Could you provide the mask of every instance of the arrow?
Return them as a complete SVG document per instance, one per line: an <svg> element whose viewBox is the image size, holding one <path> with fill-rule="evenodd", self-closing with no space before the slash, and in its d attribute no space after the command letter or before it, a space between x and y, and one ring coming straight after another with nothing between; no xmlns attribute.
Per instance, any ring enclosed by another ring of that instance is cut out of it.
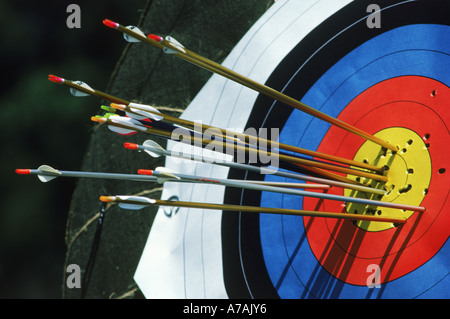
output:
<svg viewBox="0 0 450 319"><path fill-rule="evenodd" d="M332 117L305 104L265 85L252 80L242 75L215 62L197 54L187 49L177 41L173 41L170 37L165 39L159 36L154 35L150 35L146 38L142 36L143 32L137 28L132 29L124 27L117 23L110 20L104 20L104 24L126 34L139 41L147 43L164 51L170 50L170 53L196 65L218 74L249 88L302 111L306 113L350 132L380 145L385 148L390 149L395 152L399 149L397 147L341 120Z"/></svg>
<svg viewBox="0 0 450 319"><path fill-rule="evenodd" d="M374 215L368 215L345 213L324 212L316 211L299 210L278 208L274 208L247 206L216 204L179 201L171 201L154 199L138 196L101 196L100 201L107 203L117 203L122 208L130 210L138 210L148 206L161 206L178 207L195 208L211 210L219 210L224 212L229 211L256 213L262 213L286 215L303 216L330 218L379 222L388 222L396 224L402 224L406 223L406 218L392 218Z"/></svg>
<svg viewBox="0 0 450 319"><path fill-rule="evenodd" d="M111 173L95 172L73 171L66 171L54 169L53 167L46 165L42 165L37 169L16 169L16 173L20 175L37 175L40 181L44 182L48 182L58 177L94 178L101 179L128 180L129 181L156 182L161 184L167 182L204 183L204 181L196 180L182 179L173 173L170 169L163 167L158 168L150 174L148 171L145 171L146 174L131 174ZM303 185L291 183L268 183L257 181L247 181L229 180L235 182L240 182L241 184L248 183L275 185L282 187L311 188L320 189L327 189L330 188L322 185Z"/></svg>
<svg viewBox="0 0 450 319"><path fill-rule="evenodd" d="M93 95L113 102L122 104L128 102L128 101L94 89L82 81L73 81L57 76L53 75L49 75L48 78L51 81L58 84L62 84L67 86L72 89L70 90L71 94L77 97L84 96Z"/></svg>
<svg viewBox="0 0 450 319"><path fill-rule="evenodd" d="M93 88L81 81L73 81L65 79L64 78L52 75L49 75L49 80L55 83L63 84L69 87L71 94L78 97L91 95L96 96L100 98L105 99L114 103L119 103L116 105L125 105L130 107L128 112L132 112L137 115L142 115L139 119L148 118L158 121L163 118L160 111L153 107L152 106L128 101Z"/></svg>
<svg viewBox="0 0 450 319"><path fill-rule="evenodd" d="M339 166L322 162L297 157L271 152L267 152L266 156L271 156L274 154L282 161L298 164L307 169L310 167L329 170L368 178L379 181L386 182L388 177L367 172ZM232 146L235 152L240 152L259 156L259 150L248 147L228 143L223 141L221 142L214 140L200 138L202 137L191 136L191 134L183 135L182 142L194 144L195 145L207 145L216 149L224 150ZM91 118L92 120L102 123L108 123L108 125L118 126L126 130L127 134L132 134L128 131L135 131L151 133L171 139L175 139L169 131L141 126L139 127L135 125L131 126L124 121L120 122L115 119L119 118L115 116L108 119ZM335 177L341 179L343 177Z"/></svg>
<svg viewBox="0 0 450 319"><path fill-rule="evenodd" d="M147 127L132 127L124 123L120 123L114 122L110 119L94 117L91 117L91 120L103 124L120 128L125 130L118 130L118 132L124 132L124 134L130 134L133 132L140 132L147 133L170 139L175 140L170 131ZM309 167L304 163L318 163L316 162L306 160L299 158L281 155L277 154L281 159L289 162L293 162L300 167L313 172L317 174L326 176L333 179L343 182L357 184L355 185L360 185L359 183L342 176L313 167ZM204 139L189 135L182 139L181 142L191 145L207 145L224 150L226 147L227 143L220 142ZM367 177L372 177L378 180L386 181L388 179L384 176L381 176L358 171L350 171L353 173ZM247 148L237 145L232 145L235 152L246 152L251 153L258 152L258 150ZM334 165L321 164L337 169Z"/></svg>
<svg viewBox="0 0 450 319"><path fill-rule="evenodd" d="M368 205L415 211L420 212L424 212L426 208L422 207L400 204L367 199L352 197L322 193L311 192L266 185L260 185L253 183L244 183L240 181L221 179L210 177L204 177L171 172L183 181L194 181L208 184L212 184L238 188L251 189L261 191L266 191L294 195L325 199L346 202ZM157 173L153 170L149 170L142 169L138 170L138 174L152 175Z"/></svg>
<svg viewBox="0 0 450 319"><path fill-rule="evenodd" d="M234 141L240 141L238 142L247 141L248 145L254 144L263 145L267 145L267 147L272 147L274 143L280 149L322 159L369 170L379 173L384 173L384 168L343 158L336 156L318 152L312 151L298 147L276 142L262 138L250 135L222 129L220 128L200 123L177 118L166 115L158 111L161 116L160 119L202 133L208 130L213 131L215 135L224 139L230 139ZM147 112L141 105L132 108L126 105L122 105L114 103L111 103L111 107L127 112L127 115L132 116L139 110L146 112L147 116L151 115L155 116L155 113L147 108ZM215 134L219 131L221 134Z"/></svg>
<svg viewBox="0 0 450 319"><path fill-rule="evenodd" d="M309 156L343 164L370 170L379 173L384 173L384 168L343 158L336 156L318 152L312 151L298 147L276 142L266 139L250 135L222 129L220 128L200 123L177 118L166 115L160 112L162 120L202 133L207 131L212 132L217 136L225 139L242 142L242 141L246 141L247 145L257 144L258 145L266 145L269 147L281 149ZM132 116L133 110L129 106L111 103L111 107L124 111L130 116ZM133 109L140 110L140 106L138 106ZM148 114L155 114L151 111L147 111Z"/></svg>
<svg viewBox="0 0 450 319"><path fill-rule="evenodd" d="M239 139L243 141L248 141L247 144L253 144L266 145L271 148L274 143L270 140L264 139L246 134L235 132L187 120L181 119L164 114L155 108L149 105L141 104L128 101L111 95L92 88L86 84L81 86L82 81L72 81L59 77L53 75L49 75L49 80L56 83L61 83L67 85L71 88L71 93L76 92L81 92L74 96L84 96L90 94L113 102L110 107L126 112L127 115L136 119L142 119L147 117L157 121L163 120L186 128L192 130L203 133L207 130L213 130L216 132L221 132L224 138L234 140ZM370 170L382 174L385 168L380 168L372 165L331 155L313 151L281 143L276 142L276 147L293 152L302 154L352 166Z"/></svg>
<svg viewBox="0 0 450 319"><path fill-rule="evenodd" d="M110 173L94 172L72 171L67 171L59 170L55 169L50 166L46 165L42 165L35 169L16 169L15 173L22 175L37 175L40 181L44 182L48 182L58 177L65 177L88 178L113 179L118 180L139 181L152 182L156 182L158 178L151 176L145 176L137 174L128 174Z"/></svg>
<svg viewBox="0 0 450 319"><path fill-rule="evenodd" d="M113 101L118 101L118 103L124 103L137 109L144 110L151 113L163 114L150 106L130 102L99 91L76 83L56 76L50 75L49 78L53 82L65 84L75 89L84 93L91 94ZM353 174L354 173L359 176L373 179L385 182L387 181L387 177L369 173L361 172L356 174L356 170L344 168L339 168L330 164L322 163L318 167L333 170L349 174ZM301 167L317 174L322 175L344 182L351 183L355 183L355 182L337 175L312 167L305 167L304 164L310 164L314 162L303 159L303 163L296 163ZM135 128L126 127L118 123L109 123L109 128L114 131L120 134L125 135L135 134ZM156 115L153 119L160 120L162 115ZM92 120L102 123L102 120L96 119ZM159 130L158 134L160 137L163 130ZM168 137L165 131L162 136ZM122 129L117 129L118 126ZM381 167L376 169L381 170ZM284 159L290 158L289 156Z"/></svg>
<svg viewBox="0 0 450 319"><path fill-rule="evenodd" d="M142 150L153 157L169 156L194 161L218 165L246 171L250 171L262 174L272 174L277 176L290 178L318 183L350 189L353 189L359 191L381 195L385 195L387 191L369 187L326 179L313 177L272 169L268 167L261 167L253 166L248 164L236 163L232 161L228 161L223 159L216 159L204 156L200 156L189 153L178 152L167 150L154 141L152 140L147 140L141 145L130 143L124 143L124 148L132 150Z"/></svg>
<svg viewBox="0 0 450 319"><path fill-rule="evenodd" d="M82 81L72 81L64 79L64 78L52 75L49 75L48 78L51 81L55 83L68 85L70 89L70 93L74 96L79 97L87 96L91 95L95 93L95 90L89 86L89 85Z"/></svg>
<svg viewBox="0 0 450 319"><path fill-rule="evenodd" d="M181 127L203 133L208 130L213 131L215 136L225 141L226 140L250 147L257 148L251 144L266 145L270 148L274 143L270 140L239 133L233 132L227 130L226 134L215 134L221 132L223 133L223 130L219 128L204 125L204 128L198 129L202 124L179 119L166 116L163 116L162 119L170 122ZM280 148L285 150L332 161L353 166L371 170L380 173L384 173L384 168L379 168L375 166L364 163L360 163L352 160L343 159L336 156L326 154L307 150L304 149L283 144L276 143ZM140 115L131 110L129 106L110 103L112 108L127 112L127 115L139 119ZM289 156L294 156L285 152L278 150L279 153ZM330 167L328 163L324 165ZM241 141L248 141L245 143Z"/></svg>
<svg viewBox="0 0 450 319"><path fill-rule="evenodd" d="M216 180L210 179L207 180L203 178L201 179L195 178L189 178L185 176L181 177L174 171L165 167L158 167L154 170L138 170L139 174L156 176L158 183L163 183L167 181L173 181L173 179L187 182L210 183L216 184ZM326 185L314 184L297 183L275 182L257 181L249 180L245 180L225 179L226 183L234 183L235 187L243 188L239 185L248 184L248 183L253 184L272 186L283 187L295 188L308 189L330 189L330 186Z"/></svg>

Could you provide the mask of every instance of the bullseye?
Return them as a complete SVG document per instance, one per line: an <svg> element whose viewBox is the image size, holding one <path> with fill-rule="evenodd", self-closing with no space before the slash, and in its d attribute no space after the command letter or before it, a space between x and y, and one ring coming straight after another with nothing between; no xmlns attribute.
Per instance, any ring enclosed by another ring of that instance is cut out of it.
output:
<svg viewBox="0 0 450 319"><path fill-rule="evenodd" d="M389 192L380 199L383 201L415 205L420 205L424 198L431 179L431 161L429 153L425 143L421 137L410 129L399 127L394 127L380 130L375 135L397 146L400 151L394 152L383 149L373 143L365 142L355 155L354 159L361 162L366 162L381 167L385 167L388 178L388 182L382 184L376 181L364 179L360 182L366 183L370 183L372 187L384 188ZM404 217L408 218L413 215L413 211L405 211L397 209L372 207L360 204L349 203L346 208L347 212L361 214L374 214L392 217ZM380 231L395 227L396 225L388 223L360 221L355 224L363 230L372 231ZM379 199L366 193L345 190L344 195L372 199ZM357 178L346 176L356 180Z"/></svg>

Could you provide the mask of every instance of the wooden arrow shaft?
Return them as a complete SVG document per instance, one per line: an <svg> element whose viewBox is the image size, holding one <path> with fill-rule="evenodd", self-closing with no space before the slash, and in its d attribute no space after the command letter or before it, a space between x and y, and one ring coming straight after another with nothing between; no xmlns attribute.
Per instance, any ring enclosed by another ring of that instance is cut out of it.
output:
<svg viewBox="0 0 450 319"><path fill-rule="evenodd" d="M184 48L185 53L176 53L175 55L183 59L207 69L212 72L217 73L227 78L256 91L295 108L338 127L371 141L393 151L398 151L397 147L360 129L340 120L330 116L307 105L267 86L244 76L215 62ZM162 45L171 48L173 47L169 41L163 40ZM154 45L153 42L161 45L160 43L150 40L150 44Z"/></svg>
<svg viewBox="0 0 450 319"><path fill-rule="evenodd" d="M256 143L264 144L270 147L274 144L271 140L261 138L249 135L226 130L205 124L196 123L191 121L180 119L160 113L156 113L151 111L142 109L147 112L163 117L165 120L174 124L181 125L193 129L200 128L201 132L204 132L208 130L213 130L221 133L222 138L235 139L242 139L246 140L250 143ZM339 163L374 171L378 173L382 173L384 169L372 165L331 155L313 151L281 143L276 143L278 148L294 152L305 155L323 159ZM70 87L88 94L93 94L97 96L113 102L127 105L131 103L130 101L119 98L101 91L93 89L93 92L69 80L65 80L64 84ZM140 109L139 106L135 106L136 109ZM382 176L380 180L385 180ZM343 171L342 172L347 173L347 171Z"/></svg>
<svg viewBox="0 0 450 319"><path fill-rule="evenodd" d="M256 213L261 213L285 215L304 216L315 217L332 218L354 220L381 222L387 222L401 224L406 223L406 218L395 218L372 215L368 215L344 213L325 212L319 211L300 210L277 208L260 207L223 204L201 203L197 202L175 201L171 201L154 199L154 205L161 206L193 208L214 210L243 212ZM124 200L116 199L117 202L121 202L139 205L143 205L143 202L130 200Z"/></svg>
<svg viewBox="0 0 450 319"><path fill-rule="evenodd" d="M162 114L158 114L162 116L164 120L171 123L189 128L202 133L207 132L205 131L214 132L219 137L241 141L245 141L250 144L258 143L260 145L267 145L267 147L277 146L277 148L305 155L327 160L334 162L353 166L373 171L379 173L383 173L385 169L376 166L327 154L309 150L302 148L276 142L262 138L246 134L236 132L204 124L194 122ZM154 113L156 115L157 113L149 111L150 113ZM132 111L127 108L127 111Z"/></svg>
<svg viewBox="0 0 450 319"><path fill-rule="evenodd" d="M343 182L347 182L355 185L356 182L350 179L328 172L317 170L317 168L322 169L328 169L330 170L373 179L380 181L387 181L387 177L380 175L365 172L320 162L279 154L274 154L279 157L280 160L284 160L288 162L297 164L309 170L312 168L316 168L315 172L330 178ZM208 145L212 147L222 148L224 150L228 147L233 147L234 151L240 152L254 153L258 154L259 150L228 143L204 139L186 134L182 140L182 142L198 145ZM130 129L142 132L151 133L156 135L165 137L170 139L174 139L171 132L155 128L143 128L139 129L134 127L130 128L129 126L113 122L108 118L103 121L107 124L126 129ZM269 152L266 156L270 156L273 154ZM94 121L100 121L97 119L93 118Z"/></svg>

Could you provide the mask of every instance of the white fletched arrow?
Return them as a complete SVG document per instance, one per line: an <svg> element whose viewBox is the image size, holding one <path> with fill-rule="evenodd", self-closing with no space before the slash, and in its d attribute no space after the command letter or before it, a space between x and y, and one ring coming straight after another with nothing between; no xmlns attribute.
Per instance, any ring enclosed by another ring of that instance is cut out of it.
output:
<svg viewBox="0 0 450 319"><path fill-rule="evenodd" d="M129 30L133 33L140 35L140 36L145 38L145 34L138 28L135 26L129 25L131 26L124 27ZM129 42L133 43L134 42L142 42L138 38L126 33L123 33L123 36L126 41Z"/></svg>
<svg viewBox="0 0 450 319"><path fill-rule="evenodd" d="M22 175L37 175L40 181L44 182L48 182L58 177L67 177L86 178L109 179L123 180L134 181L157 182L157 176L145 176L138 174L129 174L111 173L95 172L73 171L66 171L54 169L53 167L46 165L42 165L35 169L16 169L16 173Z"/></svg>
<svg viewBox="0 0 450 319"><path fill-rule="evenodd" d="M218 210L223 212L234 211L238 212L259 213L315 217L332 218L352 220L361 220L379 222L389 222L397 224L402 224L406 223L406 218L394 218L375 215L369 215L346 213L342 213L315 211L275 208L248 206L221 204L204 203L194 202L176 201L152 199L138 196L101 196L100 201L107 203L117 203L122 208L132 210L138 210L151 205L161 206L195 208L207 210Z"/></svg>
<svg viewBox="0 0 450 319"><path fill-rule="evenodd" d="M224 166L241 170L251 171L262 174L272 174L277 176L318 183L323 189L325 185L335 186L348 189L352 189L360 191L382 195L386 194L385 190L368 187L360 185L351 184L332 180L303 175L279 170L274 168L253 166L248 164L238 163L232 161L228 161L224 159L216 159L203 156L172 151L165 149L153 140L147 140L141 145L130 143L124 143L124 148L135 150L142 150L151 156L156 158L162 156L169 156L189 160L206 163Z"/></svg>
<svg viewBox="0 0 450 319"><path fill-rule="evenodd" d="M409 210L419 212L424 212L425 208L423 207L373 200L356 197L343 196L339 195L306 191L284 187L275 186L255 181L250 182L246 181L235 180L214 178L215 177L205 177L183 174L178 173L171 171L171 174L173 174L180 178L180 181L194 182L219 185L238 188L249 189L287 194L324 199L359 204L386 207L397 209ZM158 175L158 173L152 170L148 170L140 169L137 173L147 175Z"/></svg>
<svg viewBox="0 0 450 319"><path fill-rule="evenodd" d="M88 91L93 92L91 93L86 93L82 91L76 89L72 87L69 88L71 94L76 97L82 97L91 95L95 93L94 89L89 86L89 85L82 81L73 81L73 83L83 88Z"/></svg>

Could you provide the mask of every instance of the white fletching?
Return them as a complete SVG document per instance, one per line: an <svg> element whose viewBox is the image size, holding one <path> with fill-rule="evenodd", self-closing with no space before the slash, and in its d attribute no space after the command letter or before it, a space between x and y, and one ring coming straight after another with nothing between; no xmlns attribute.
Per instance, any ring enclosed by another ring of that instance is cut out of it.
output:
<svg viewBox="0 0 450 319"><path fill-rule="evenodd" d="M58 176L62 174L57 170L47 165L43 165L39 166L38 170L42 172L44 174L38 174L38 177L40 181L44 182L48 182L58 177Z"/></svg>
<svg viewBox="0 0 450 319"><path fill-rule="evenodd" d="M180 177L175 175L177 172L171 169L164 167L157 167L154 171L158 173L157 176L157 182L161 184L169 180L174 179L180 180L181 179Z"/></svg>
<svg viewBox="0 0 450 319"><path fill-rule="evenodd" d="M163 48L163 52L167 54L186 53L184 46L175 39L169 36L166 36L165 40L171 43L171 44L175 49L165 47Z"/></svg>
<svg viewBox="0 0 450 319"><path fill-rule="evenodd" d="M144 149L145 152L151 156L157 158L155 157L160 157L165 150L164 148L159 145L159 144L152 140L146 140L142 145L150 148L160 150L159 152L157 151L153 151L146 149Z"/></svg>
<svg viewBox="0 0 450 319"><path fill-rule="evenodd" d="M161 112L155 108L151 106L132 102L128 105L132 111L141 115L144 115L149 118L154 120L159 121L163 119L163 116L158 115L151 113L144 112L147 111L161 114Z"/></svg>
<svg viewBox="0 0 450 319"><path fill-rule="evenodd" d="M127 128L125 128L117 127L113 125L110 125L107 127L111 130L120 134L129 134L138 131L147 129L141 123L134 119L125 117L117 116L111 116L109 119L114 123L121 124L125 126L127 126Z"/></svg>
<svg viewBox="0 0 450 319"><path fill-rule="evenodd" d="M70 92L73 96L78 97L80 97L89 96L90 94L83 92L73 88L70 88ZM82 81L74 81L74 83L92 92L93 93L95 93L94 89L92 88L87 84Z"/></svg>
<svg viewBox="0 0 450 319"><path fill-rule="evenodd" d="M127 200L136 202L140 202L143 204L141 205L133 203L129 203L119 202L119 207L129 210L139 210L155 203L156 201L153 199L148 198L139 196L115 196L120 200Z"/></svg>
<svg viewBox="0 0 450 319"><path fill-rule="evenodd" d="M127 26L126 28L144 37L145 37L145 35L140 29L135 26ZM125 33L123 33L123 35L124 39L128 42L141 42L141 40L139 40Z"/></svg>

